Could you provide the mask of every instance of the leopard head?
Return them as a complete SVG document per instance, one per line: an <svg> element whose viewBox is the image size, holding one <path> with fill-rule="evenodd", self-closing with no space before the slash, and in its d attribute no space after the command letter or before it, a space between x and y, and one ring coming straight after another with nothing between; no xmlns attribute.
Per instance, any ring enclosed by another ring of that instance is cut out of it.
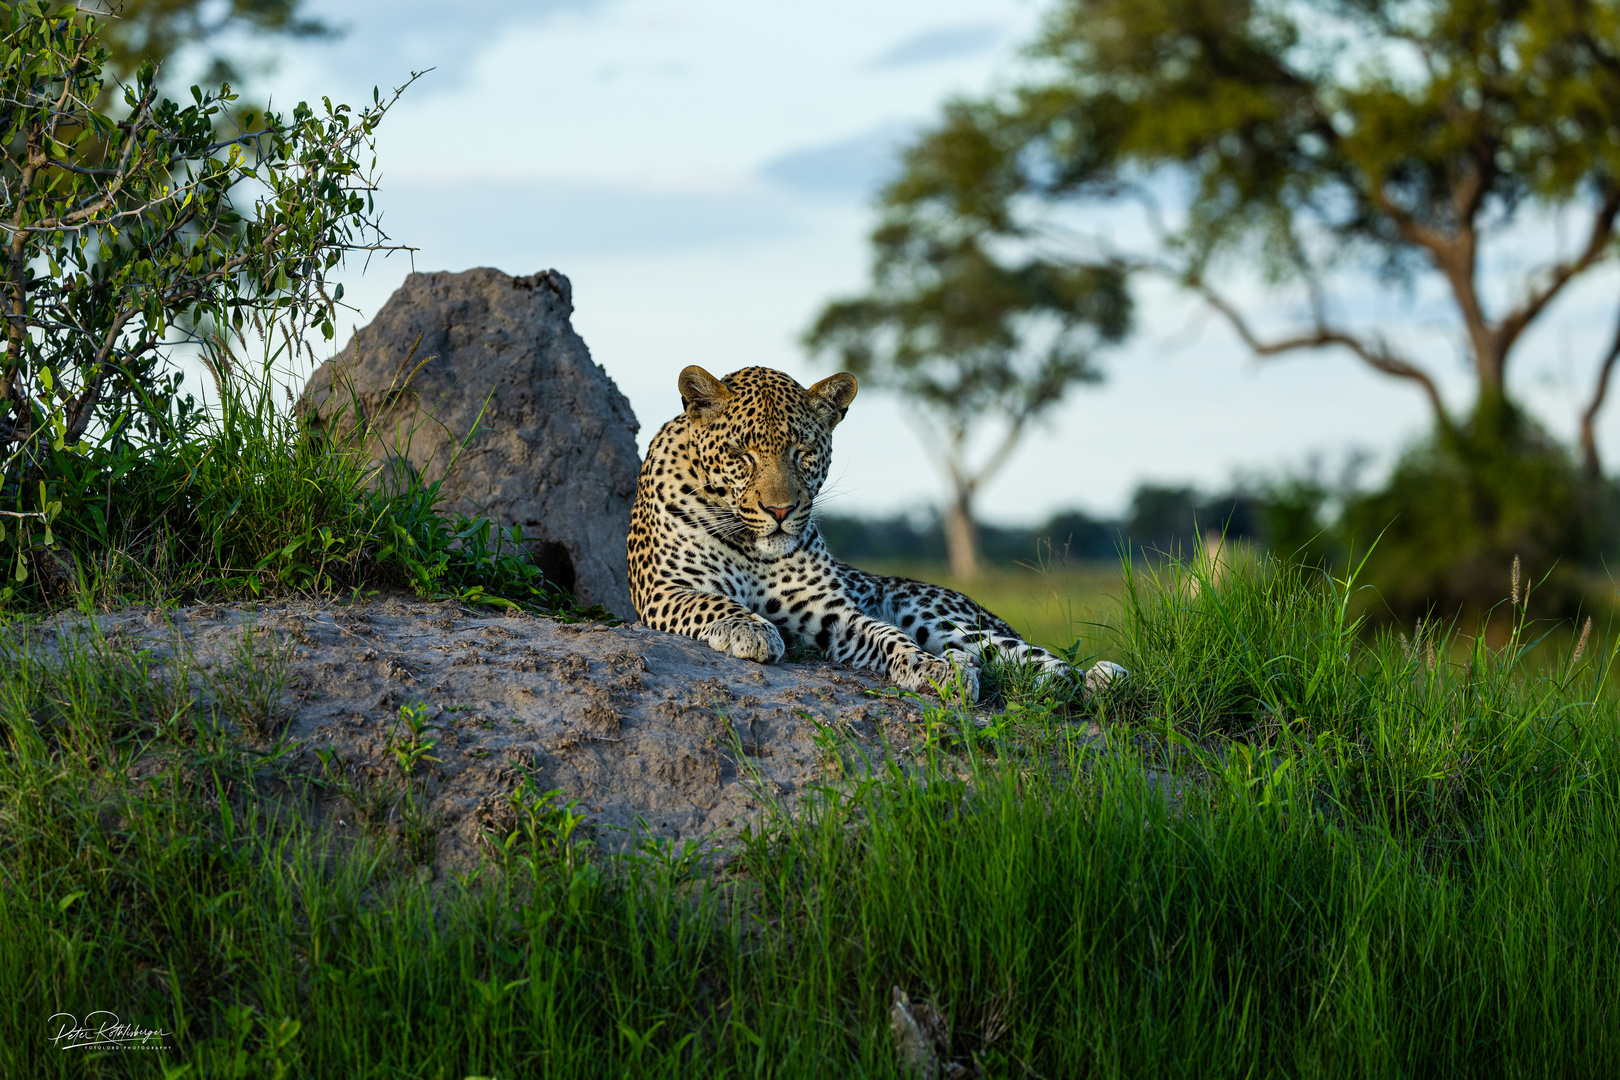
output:
<svg viewBox="0 0 1620 1080"><path fill-rule="evenodd" d="M689 425L692 456L702 485L698 492L708 512L704 525L713 533L751 544L762 552L781 555L794 549L808 530L813 500L825 482L830 458L832 429L843 418L858 389L855 377L841 372L805 388L783 372L751 366L719 379L697 366L682 370L678 384Z"/></svg>

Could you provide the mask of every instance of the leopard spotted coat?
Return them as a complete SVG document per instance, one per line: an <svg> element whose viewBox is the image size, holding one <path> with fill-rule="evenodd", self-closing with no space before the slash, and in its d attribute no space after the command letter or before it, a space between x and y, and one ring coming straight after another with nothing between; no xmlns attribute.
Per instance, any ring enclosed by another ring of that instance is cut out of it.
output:
<svg viewBox="0 0 1620 1080"><path fill-rule="evenodd" d="M631 597L642 620L651 627L704 640L719 652L763 662L779 660L788 641L815 647L830 659L883 673L902 688L920 691L962 685L971 701L978 697L977 666L991 652L1066 680L1073 671L1064 659L1020 639L1010 626L967 597L948 588L859 570L836 560L827 551L812 516L812 505L827 476L833 427L843 418L857 391L856 378L843 372L805 388L780 371L751 366L719 380L699 367L687 367L678 378L684 411L656 433L640 472L628 540ZM1123 670L1100 663L1086 680L1093 687Z"/></svg>

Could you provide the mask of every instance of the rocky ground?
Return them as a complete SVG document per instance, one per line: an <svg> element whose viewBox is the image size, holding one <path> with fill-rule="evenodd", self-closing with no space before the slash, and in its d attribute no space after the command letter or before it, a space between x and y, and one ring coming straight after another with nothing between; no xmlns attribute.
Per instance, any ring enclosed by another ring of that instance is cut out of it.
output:
<svg viewBox="0 0 1620 1080"><path fill-rule="evenodd" d="M421 856L441 873L476 866L480 833L509 824L510 793L528 774L540 791L558 789L586 818L585 832L604 850L620 849L645 837L725 842L757 819L767 800L795 807L808 786L864 771L887 754L905 755L922 738L924 701L901 699L873 675L823 663L762 665L725 656L696 641L637 626L611 627L396 597L349 605L278 603L121 612L94 618L108 643L194 666L196 683L241 716L261 747L292 746L282 761L323 782L317 810L341 835L398 831L405 806L432 835ZM38 626L37 648L52 650L88 629L84 617L65 614ZM399 761L414 749L423 751L406 780ZM414 736L401 711L423 728Z"/></svg>

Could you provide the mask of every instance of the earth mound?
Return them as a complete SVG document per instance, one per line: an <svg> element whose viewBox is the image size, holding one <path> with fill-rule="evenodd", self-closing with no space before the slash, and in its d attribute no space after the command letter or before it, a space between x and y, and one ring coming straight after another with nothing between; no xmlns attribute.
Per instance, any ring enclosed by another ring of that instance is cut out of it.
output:
<svg viewBox="0 0 1620 1080"><path fill-rule="evenodd" d="M602 851L622 850L645 839L725 843L758 819L767 799L791 810L809 786L864 772L891 755L904 755L922 739L923 700L902 697L873 674L822 663L761 665L719 654L701 642L643 627L564 622L520 612L491 614L455 604L396 597L348 605L283 602L120 612L93 618L105 640L117 649L145 651L172 671L189 670L217 698L227 684L262 699L258 744L289 748L281 760L309 779L316 814L340 836L397 834L406 783L433 835L419 861L440 873L475 869L487 834L509 828L509 794L527 777L539 791L555 790L585 818L584 831ZM38 648L50 650L90 629L84 617L62 615L38 627ZM408 779L401 773L400 754L426 747ZM423 726L414 744L407 721Z"/></svg>

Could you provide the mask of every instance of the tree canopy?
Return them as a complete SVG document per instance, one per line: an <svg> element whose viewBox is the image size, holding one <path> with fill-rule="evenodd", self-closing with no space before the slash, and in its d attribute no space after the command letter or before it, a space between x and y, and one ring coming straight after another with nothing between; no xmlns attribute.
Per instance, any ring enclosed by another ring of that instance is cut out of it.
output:
<svg viewBox="0 0 1620 1080"><path fill-rule="evenodd" d="M1102 378L1094 357L1098 346L1119 340L1129 328L1131 307L1123 273L1117 266L1054 261L1029 251L1001 224L936 214L891 192L890 211L874 235L873 287L866 296L829 303L804 338L809 349L834 355L840 365L873 385L894 390L919 407L923 437L951 489L945 512L946 534L953 570L965 579L976 574L980 557L972 504L977 492L1005 463L1029 427L1063 398L1070 386ZM994 428L992 449L977 462L972 460L973 437L985 428ZM913 170L924 170L926 145L908 159Z"/></svg>
<svg viewBox="0 0 1620 1080"><path fill-rule="evenodd" d="M886 192L887 205L1044 240L1080 258L1100 252L1039 222L1054 206L1138 200L1159 232L1152 251L1120 253L1136 270L1168 275L1212 304L1261 357L1317 348L1343 348L1378 372L1410 382L1425 395L1442 430L1456 427L1430 368L1371 326L1357 323L1334 301L1337 272L1373 268L1387 284L1409 284L1420 275L1438 275L1445 285L1478 388L1475 420L1511 411L1507 375L1516 344L1570 283L1609 258L1620 201L1620 3L1608 0L1334 0L1309 5L1274 0L1062 0L1029 52L1029 77L1004 94L954 104L909 155L904 176ZM1481 283L1481 245L1526 220L1526 213L1572 213L1579 219L1578 242L1523 278L1511 298L1493 305ZM1309 314L1287 329L1269 332L1222 288L1223 273L1237 261L1261 268L1269 284L1304 287ZM1185 205L1166 206L1158 179L1181 178Z"/></svg>

